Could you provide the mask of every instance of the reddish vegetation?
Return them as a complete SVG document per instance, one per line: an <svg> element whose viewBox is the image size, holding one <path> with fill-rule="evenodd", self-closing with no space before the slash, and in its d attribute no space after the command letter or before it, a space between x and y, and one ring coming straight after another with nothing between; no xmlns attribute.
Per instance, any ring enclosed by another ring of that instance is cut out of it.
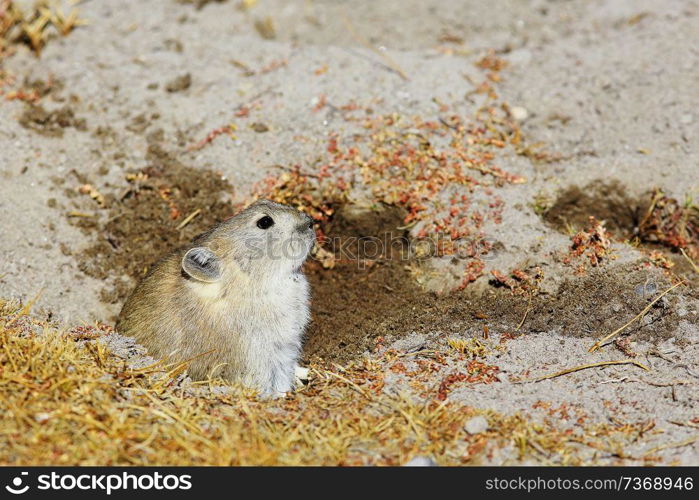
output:
<svg viewBox="0 0 699 500"><path fill-rule="evenodd" d="M572 237L572 243L570 251L563 261L565 264L570 265L576 264L576 274L584 274L587 266L596 267L602 264L602 262L613 258L611 252L612 236L604 227L603 223L597 221L594 217L590 217L587 229L580 231Z"/></svg>
<svg viewBox="0 0 699 500"><path fill-rule="evenodd" d="M284 173L267 177L257 186L255 197L263 196L304 209L320 223L330 220L339 205L350 200L372 206L383 204L399 207L407 212L403 223L417 239L432 239L437 255L458 255L467 261L461 289L482 276L485 265L481 259L492 250L486 235L487 224L501 224L504 201L496 192L499 187L527 182L522 176L505 171L496 165L496 153L509 145L515 147L518 153L525 150L519 128L510 115L508 105L499 101L491 83L500 79L497 73L505 67L504 61L489 53L476 64L484 73L484 82L473 91L488 95L485 103L470 119L451 112L450 107L437 101L438 109L435 118L409 117L396 114L373 115L373 110L353 102L344 106L335 106L345 121L356 126L360 132L344 135L330 133L324 154L312 171L298 165L288 167ZM314 111L330 104L325 96L320 96ZM321 243L324 235L318 230Z"/></svg>
<svg viewBox="0 0 699 500"><path fill-rule="evenodd" d="M467 382L472 384L483 383L487 384L500 381L497 375L500 369L496 366L488 365L482 361L472 360L467 363L467 373L458 372L447 375L440 384L437 394L437 399L443 402L447 398L452 386L460 382Z"/></svg>
<svg viewBox="0 0 699 500"><path fill-rule="evenodd" d="M187 151L193 151L198 150L202 148L206 145L214 140L218 136L226 133L230 134L235 129L230 125L226 125L221 127L220 127L213 130L203 139L197 143L189 147ZM249 113L249 109L247 107L243 107L237 112L239 113L245 110L246 114Z"/></svg>
<svg viewBox="0 0 699 500"><path fill-rule="evenodd" d="M460 372L458 372L449 375L443 379L439 387L438 394L437 398L441 401L447 400L448 393L451 389L451 386L456 383L464 381L467 379L467 375Z"/></svg>
<svg viewBox="0 0 699 500"><path fill-rule="evenodd" d="M683 205L678 200L665 196L661 190L655 190L651 204L645 216L639 225L639 237L643 242L660 244L674 250L686 250L692 258L699 258L699 208L688 199Z"/></svg>
<svg viewBox="0 0 699 500"><path fill-rule="evenodd" d="M393 114L367 118L367 111L355 114L357 105L342 108L345 120L361 126L365 133L344 137L331 135L325 148L326 154L314 172L307 172L299 166L292 167L282 174L269 177L258 185L255 196L263 196L296 206L308 212L319 222L328 221L341 203L363 197L369 205L381 203L402 208L406 211L404 222L418 239L431 238L438 255L458 255L468 260L463 287L482 275L483 266L482 257L490 252L491 244L486 240L485 223L501 223L504 203L493 188L526 182L522 177L505 171L494 164L495 151L520 139L516 126L503 109L493 102L478 112L474 120L468 121L457 115L449 115L432 121L417 117L403 117ZM477 206L473 200L476 192L488 202ZM433 203L442 198L445 204Z"/></svg>
<svg viewBox="0 0 699 500"><path fill-rule="evenodd" d="M467 367L469 375L466 381L470 383L483 383L487 384L500 381L497 375L499 368L493 365L488 365L483 362L475 360L468 361Z"/></svg>
<svg viewBox="0 0 699 500"><path fill-rule="evenodd" d="M521 335L514 332L505 332L500 336L499 343L503 344L510 340L513 340L517 338Z"/></svg>

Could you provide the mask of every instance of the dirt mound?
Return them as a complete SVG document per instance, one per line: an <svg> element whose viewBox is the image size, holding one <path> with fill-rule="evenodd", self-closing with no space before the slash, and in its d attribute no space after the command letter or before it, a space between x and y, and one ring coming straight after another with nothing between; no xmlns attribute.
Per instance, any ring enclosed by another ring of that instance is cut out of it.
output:
<svg viewBox="0 0 699 500"><path fill-rule="evenodd" d="M312 322L308 331L305 352L307 358L319 357L340 362L346 362L374 348L378 337L401 335L421 326L432 325L434 318L434 304L426 304L425 298L428 294L421 290L409 273L408 262L400 248L385 244L390 238L405 237L405 232L400 230L405 213L400 209L383 207L377 210L357 210L346 206L337 212L325 230L335 257L335 268L325 270L317 261L308 264L308 275L312 290ZM372 260L367 260L367 247L372 243Z"/></svg>
<svg viewBox="0 0 699 500"><path fill-rule="evenodd" d="M366 210L346 204L321 228L328 239L324 247L334 255L334 267L326 270L319 259L311 259L305 267L312 289L312 318L304 350L306 358L345 363L357 359L384 341L393 341L415 332L445 338L467 332L484 337L489 331L518 336L521 332L557 330L566 335L595 338L639 311L666 285L648 272L631 267L596 269L585 277L567 279L554 296L533 292L528 295L517 295L506 289L493 287L480 294L470 290L441 294L423 289L413 277L423 264L411 255L407 233L401 228L405 214L400 208L381 206ZM77 222L86 232L97 235L97 241L78 256L80 269L88 275L105 280L102 298L105 302L118 303L125 300L135 283L157 259L234 212L233 205L222 200L232 187L213 172L196 170L184 166L158 147L152 146L149 153L150 165L145 171L131 173L129 187L120 197L106 196L106 215L98 222L80 218ZM676 327L678 319L666 299L658 303L642 323L628 331L634 338L658 340L667 338ZM197 216L181 228L183 221L196 211Z"/></svg>
<svg viewBox="0 0 699 500"><path fill-rule="evenodd" d="M333 269L325 269L317 262L310 262L307 269L312 288L312 317L304 352L308 360L316 357L344 363L374 349L378 342L395 340L413 332L447 338L470 331L474 335L487 335L488 330L516 336L525 331L541 332L555 330L564 335L595 338L607 333L611 325L620 325L644 308L666 285L660 274L637 269L632 265L593 269L588 275L565 280L555 295L540 294L516 295L502 288L491 288L480 294L469 290L440 294L424 290L415 280L412 273L421 264L400 250L400 245L386 245L386 241L395 241L405 235L399 231L404 213L394 208L359 211L346 207L338 211L328 226L326 233L333 242L332 248L341 256ZM677 326L678 319L668 298L656 304L642 324L638 324L626 331L637 339L657 341L668 338ZM370 246L378 259L363 261L362 249L370 248L362 242L383 242L383 253Z"/></svg>

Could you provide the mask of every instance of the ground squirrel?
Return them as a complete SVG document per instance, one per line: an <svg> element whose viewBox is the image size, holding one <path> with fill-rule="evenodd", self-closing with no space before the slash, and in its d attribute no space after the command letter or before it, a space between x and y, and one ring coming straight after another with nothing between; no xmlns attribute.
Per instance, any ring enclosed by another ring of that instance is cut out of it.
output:
<svg viewBox="0 0 699 500"><path fill-rule="evenodd" d="M171 361L191 360L188 373L194 380L217 376L257 389L263 396L278 396L294 388L297 378L303 378L308 372L298 366L305 328L309 320L309 287L301 268L314 243L315 237L312 218L294 208L266 200L261 200L197 237L190 244L178 249L155 264L129 297L120 313L116 326L118 333L136 338L153 356Z"/></svg>

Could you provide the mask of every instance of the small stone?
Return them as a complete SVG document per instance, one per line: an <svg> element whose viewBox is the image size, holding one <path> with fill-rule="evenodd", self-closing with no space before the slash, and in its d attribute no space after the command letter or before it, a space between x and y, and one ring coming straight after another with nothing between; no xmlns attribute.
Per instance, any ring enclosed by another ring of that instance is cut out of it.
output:
<svg viewBox="0 0 699 500"><path fill-rule="evenodd" d="M653 295L657 292L657 285L652 282L643 284L637 285L634 290L637 295L643 297L649 297Z"/></svg>
<svg viewBox="0 0 699 500"><path fill-rule="evenodd" d="M468 420L464 425L464 430L468 433L473 435L478 434L484 432L488 430L489 426L488 422L486 418L482 416L477 416Z"/></svg>
<svg viewBox="0 0 699 500"><path fill-rule="evenodd" d="M183 91L188 89L191 85L192 80L191 75L188 73L177 77L170 81L165 87L168 92L173 93Z"/></svg>
<svg viewBox="0 0 699 500"><path fill-rule="evenodd" d="M274 22L272 18L269 16L263 19L259 19L255 21L254 26L257 31L263 39L271 40L276 38L276 30Z"/></svg>
<svg viewBox="0 0 699 500"><path fill-rule="evenodd" d="M528 116L528 112L526 108L519 106L515 106L510 109L510 111L511 115L514 120L519 121L524 121Z"/></svg>
<svg viewBox="0 0 699 500"><path fill-rule="evenodd" d="M41 423L43 423L47 421L51 418L50 414L45 412L41 412L36 414L35 417L36 422Z"/></svg>
<svg viewBox="0 0 699 500"><path fill-rule="evenodd" d="M688 125L692 123L694 118L693 118L692 114L686 113L688 114L683 114L680 118L680 122L683 124Z"/></svg>
<svg viewBox="0 0 699 500"><path fill-rule="evenodd" d="M423 456L417 456L413 458L408 462L403 465L409 467L428 467L437 466L437 464L432 458Z"/></svg>
<svg viewBox="0 0 699 500"><path fill-rule="evenodd" d="M251 124L251 128L257 133L262 133L266 132L270 129L269 128L266 124L258 122Z"/></svg>

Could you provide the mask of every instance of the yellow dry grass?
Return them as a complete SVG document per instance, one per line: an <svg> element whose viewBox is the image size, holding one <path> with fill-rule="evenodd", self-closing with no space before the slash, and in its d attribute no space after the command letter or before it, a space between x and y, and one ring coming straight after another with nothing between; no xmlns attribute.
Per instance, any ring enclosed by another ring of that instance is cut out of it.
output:
<svg viewBox="0 0 699 500"><path fill-rule="evenodd" d="M320 366L311 367L315 376L309 386L283 400L261 401L237 387L219 390L220 380L187 387L177 375L183 367L173 367L169 372L159 363L140 369L130 368L125 360L110 352L100 339L112 333L108 327L87 326L64 330L30 317L27 308L0 301L0 465L319 465L402 464L417 455L429 455L442 465L481 464L496 450L506 448L510 462L528 461L563 464L585 463L593 453L619 453L637 434L633 425L595 427L593 431L581 427L581 432L558 430L551 424L535 424L518 415L508 417L433 398L417 401L405 396L385 394L383 380L387 365L397 358L390 355L385 363L377 359L330 371ZM490 429L474 436L463 430L466 421L476 415L486 415Z"/></svg>
<svg viewBox="0 0 699 500"><path fill-rule="evenodd" d="M66 36L77 27L87 24L86 20L79 18L78 9L73 6L76 2L71 2L68 7L67 14L63 9L61 3L55 0L38 0L29 10L25 12L11 0L0 0L0 56L11 42L26 42L36 54L40 55L41 51L50 37L54 35Z"/></svg>

